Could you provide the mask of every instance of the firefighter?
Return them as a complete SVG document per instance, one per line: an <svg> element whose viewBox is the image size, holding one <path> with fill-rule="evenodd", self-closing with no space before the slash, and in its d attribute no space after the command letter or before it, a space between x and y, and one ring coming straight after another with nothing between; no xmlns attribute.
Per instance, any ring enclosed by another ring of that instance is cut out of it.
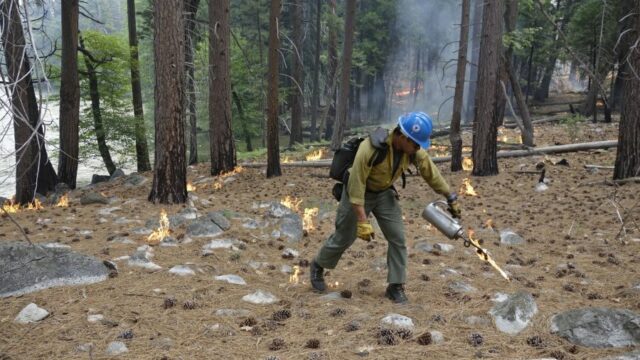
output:
<svg viewBox="0 0 640 360"><path fill-rule="evenodd" d="M357 151L354 162L349 171L350 175L338 207L335 224L335 231L323 244L310 266L310 278L313 289L323 293L326 288L323 276L324 269L334 269L343 253L359 238L369 241L374 238L374 231L368 219L368 214L373 213L388 243L387 258L388 274L387 278L388 286L384 295L395 303L403 304L408 302L404 289L406 279L407 253L401 209L399 205L398 196L393 184L413 162L421 176L434 191L446 197L450 211L454 217L460 218L461 212L456 193L451 191L450 187L426 152L429 147L432 128L432 119L425 112L412 112L399 117L397 127L390 133L384 130L384 135L375 136L375 132L361 143ZM385 142L387 147L386 158L375 166L368 161Z"/></svg>

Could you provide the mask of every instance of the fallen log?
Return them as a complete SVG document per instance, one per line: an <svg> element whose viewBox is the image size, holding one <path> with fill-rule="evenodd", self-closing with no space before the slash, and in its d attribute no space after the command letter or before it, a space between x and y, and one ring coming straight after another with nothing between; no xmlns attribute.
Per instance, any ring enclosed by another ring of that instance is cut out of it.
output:
<svg viewBox="0 0 640 360"><path fill-rule="evenodd" d="M585 143L580 143L543 147L521 150L503 151L497 152L497 158L526 157L526 156L573 152L611 148L617 146L617 140L609 140L607 141L601 141ZM316 161L297 161L285 163L281 163L282 167L328 167L331 163L331 159L323 159ZM249 168L262 167L267 165L264 161L259 163L244 163L240 166ZM451 159L450 155L445 157L432 157L433 163L438 163L449 162ZM471 155L468 153L463 153L463 157Z"/></svg>
<svg viewBox="0 0 640 360"><path fill-rule="evenodd" d="M614 169L614 166L598 165L593 165L587 164L583 166L585 167L583 168L588 169Z"/></svg>

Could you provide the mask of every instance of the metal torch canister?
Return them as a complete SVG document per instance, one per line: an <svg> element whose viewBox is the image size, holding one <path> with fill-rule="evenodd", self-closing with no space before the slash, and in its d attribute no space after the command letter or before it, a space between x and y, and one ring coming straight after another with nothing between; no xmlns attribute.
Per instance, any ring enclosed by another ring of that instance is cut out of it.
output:
<svg viewBox="0 0 640 360"><path fill-rule="evenodd" d="M440 200L428 204L422 212L422 217L438 229L438 230L451 239L456 239L462 237L464 233L464 231L461 224L455 219L444 209L438 206L439 205L446 207L448 206L446 202Z"/></svg>

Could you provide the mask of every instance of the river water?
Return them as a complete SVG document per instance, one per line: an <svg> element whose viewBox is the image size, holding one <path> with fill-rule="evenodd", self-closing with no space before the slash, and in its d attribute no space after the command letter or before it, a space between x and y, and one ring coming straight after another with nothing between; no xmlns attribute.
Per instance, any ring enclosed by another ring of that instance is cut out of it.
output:
<svg viewBox="0 0 640 360"><path fill-rule="evenodd" d="M0 105L0 196L9 198L15 194L15 170L14 137L12 119L7 110L8 102L2 102ZM58 155L58 146L59 132L58 128L59 112L59 106L57 102L43 103L42 112L42 116L45 127L45 144L49 158L57 173ZM93 174L109 175L103 163L101 158L98 156L94 158L84 159L80 159L78 168L77 179L77 187L89 184ZM131 164L122 169L128 174L136 164Z"/></svg>

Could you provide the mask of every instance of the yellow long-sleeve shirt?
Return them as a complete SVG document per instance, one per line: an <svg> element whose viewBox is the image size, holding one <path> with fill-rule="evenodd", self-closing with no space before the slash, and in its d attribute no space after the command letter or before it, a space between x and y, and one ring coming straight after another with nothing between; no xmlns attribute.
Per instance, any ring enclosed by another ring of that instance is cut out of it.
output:
<svg viewBox="0 0 640 360"><path fill-rule="evenodd" d="M349 170L350 174L347 189L351 204L364 205L364 198L366 190L373 191L379 191L384 190L392 186L393 184L410 165L410 157L406 154L402 153L402 157L395 173L391 174L393 170L394 154L392 143L393 134L391 131L386 140L388 148L386 158L381 162L374 166L369 166L370 161L377 149L373 147L370 138L365 139L360 145L356 154L354 162L352 166ZM450 187L424 149L416 151L414 163L423 179L439 194L446 196L450 193Z"/></svg>

